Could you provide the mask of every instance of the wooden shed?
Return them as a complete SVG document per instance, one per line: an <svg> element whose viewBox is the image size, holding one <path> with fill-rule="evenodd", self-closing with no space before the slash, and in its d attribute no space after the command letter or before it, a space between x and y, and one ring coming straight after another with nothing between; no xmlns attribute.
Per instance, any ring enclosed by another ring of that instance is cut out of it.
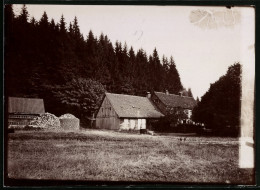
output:
<svg viewBox="0 0 260 190"><path fill-rule="evenodd" d="M13 125L18 126L22 126L29 125L30 123L33 119L41 114L45 113L45 111L43 99L29 98L23 98L13 97L9 97L8 100L8 126Z"/></svg>
<svg viewBox="0 0 260 190"><path fill-rule="evenodd" d="M149 98L145 97L136 96L119 94L105 93L102 103L96 115L96 127L106 129L128 129L137 130L149 128L149 121L160 118L164 116L153 104Z"/></svg>

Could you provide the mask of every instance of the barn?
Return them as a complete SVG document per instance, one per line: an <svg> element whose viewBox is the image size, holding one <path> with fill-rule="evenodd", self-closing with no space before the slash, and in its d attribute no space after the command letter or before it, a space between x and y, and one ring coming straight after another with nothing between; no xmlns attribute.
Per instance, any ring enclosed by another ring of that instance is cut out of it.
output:
<svg viewBox="0 0 260 190"><path fill-rule="evenodd" d="M30 123L33 119L41 114L45 113L44 103L43 99L30 98L10 97L8 99L8 126L25 126L30 124Z"/></svg>
<svg viewBox="0 0 260 190"><path fill-rule="evenodd" d="M149 128L151 122L164 116L156 107L149 98L137 96L120 94L105 93L102 103L96 115L96 127L104 129L115 129L113 130L122 129L129 129L136 130L145 129Z"/></svg>

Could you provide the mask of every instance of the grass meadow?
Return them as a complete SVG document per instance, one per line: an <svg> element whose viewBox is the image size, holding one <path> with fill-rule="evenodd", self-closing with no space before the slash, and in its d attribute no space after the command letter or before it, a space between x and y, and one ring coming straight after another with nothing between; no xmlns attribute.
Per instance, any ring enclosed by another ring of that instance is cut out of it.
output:
<svg viewBox="0 0 260 190"><path fill-rule="evenodd" d="M253 184L253 170L249 169L242 169L238 168L239 143L237 139L233 138L187 137L185 141L180 141L179 137L169 136L155 136L123 133L110 131L86 130L75 132L32 131L18 131L9 134L8 146L7 167L8 177L14 179L32 179L65 180L110 181L177 182L206 183Z"/></svg>

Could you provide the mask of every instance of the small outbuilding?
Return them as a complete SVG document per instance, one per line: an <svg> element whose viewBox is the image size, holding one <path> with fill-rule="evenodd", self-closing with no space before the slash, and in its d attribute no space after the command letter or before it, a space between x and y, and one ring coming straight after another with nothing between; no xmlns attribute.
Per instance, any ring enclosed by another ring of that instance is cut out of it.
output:
<svg viewBox="0 0 260 190"><path fill-rule="evenodd" d="M29 98L23 98L13 97L9 97L8 100L8 126L12 125L19 126L23 126L30 125L31 121L35 118L41 114L45 113L44 103L43 99Z"/></svg>
<svg viewBox="0 0 260 190"><path fill-rule="evenodd" d="M156 120L164 116L156 107L149 98L145 97L129 95L119 94L105 93L102 103L96 115L96 127L104 129L129 129L136 130L145 129L149 128L151 121Z"/></svg>

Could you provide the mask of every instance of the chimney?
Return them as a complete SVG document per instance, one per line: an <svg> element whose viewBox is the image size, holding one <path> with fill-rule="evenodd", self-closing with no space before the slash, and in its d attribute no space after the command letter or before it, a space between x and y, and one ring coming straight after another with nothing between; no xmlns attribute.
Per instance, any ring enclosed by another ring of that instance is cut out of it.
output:
<svg viewBox="0 0 260 190"><path fill-rule="evenodd" d="M169 95L169 93L167 89L165 93L167 95Z"/></svg>
<svg viewBox="0 0 260 190"><path fill-rule="evenodd" d="M151 93L149 92L147 92L147 98L151 99L149 98L151 98Z"/></svg>

